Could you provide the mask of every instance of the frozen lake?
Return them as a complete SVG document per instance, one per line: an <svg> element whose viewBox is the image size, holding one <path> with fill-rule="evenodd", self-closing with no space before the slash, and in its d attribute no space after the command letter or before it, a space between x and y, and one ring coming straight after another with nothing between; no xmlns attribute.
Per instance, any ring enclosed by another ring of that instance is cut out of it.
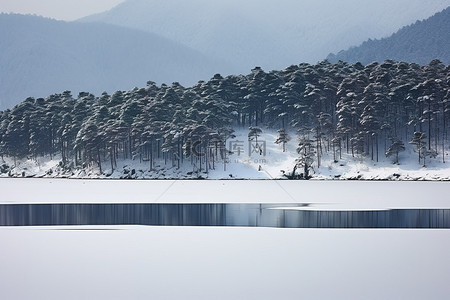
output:
<svg viewBox="0 0 450 300"><path fill-rule="evenodd" d="M450 231L445 229L309 229L285 228L125 226L85 225L78 226L0 227L0 290L2 299L233 299L443 299L449 294L450 262L448 251L450 244ZM1 193L0 204L42 204L118 204L136 205L147 204L244 203L256 205L263 203L279 212L294 210L305 212L384 212L394 209L446 210L450 208L449 183L441 182L330 182L264 181L108 181L1 179L0 184Z"/></svg>
<svg viewBox="0 0 450 300"><path fill-rule="evenodd" d="M446 230L352 230L237 228L189 227L142 227L136 226L114 227L91 226L72 228L12 227L0 228L1 247L0 252L0 278L1 298L11 300L34 299L38 300L87 299L266 299L444 299L449 295L450 261L448 251L450 244L450 232Z"/></svg>
<svg viewBox="0 0 450 300"><path fill-rule="evenodd" d="M296 204L239 204L235 203L221 204L202 204L198 203L184 204L179 203L163 204L148 203L144 204L131 203L123 204L100 204L88 203L86 204L0 204L0 226L63 226L86 225L135 225L158 226L199 226L232 227L264 227L287 228L405 228L413 229L424 228L450 229L450 209L402 209L364 210L333 210L315 209L310 203Z"/></svg>
<svg viewBox="0 0 450 300"><path fill-rule="evenodd" d="M450 208L450 202L448 196L450 189L450 182L404 182L330 181L253 180L159 180L155 181L143 180L90 180L46 179L15 179L0 178L0 204L39 203L273 203L311 203L310 207L304 209L325 210L347 210L413 208L441 209Z"/></svg>

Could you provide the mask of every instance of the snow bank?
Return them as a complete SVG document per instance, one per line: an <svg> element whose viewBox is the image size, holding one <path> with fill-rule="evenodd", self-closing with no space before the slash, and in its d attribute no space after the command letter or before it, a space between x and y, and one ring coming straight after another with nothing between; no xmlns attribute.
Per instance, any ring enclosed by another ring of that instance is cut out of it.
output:
<svg viewBox="0 0 450 300"><path fill-rule="evenodd" d="M248 130L241 129L236 132L236 138L228 141L227 148L239 147L234 149L234 153L229 156L226 163L220 160L210 164L208 172L190 164L189 159L179 168L171 163L162 159L155 159L154 170L149 171L149 163L138 159L118 160L117 168L111 169L107 160L103 162L103 170L101 174L97 166L93 166L82 169L66 169L61 166L61 157L57 155L52 157L41 157L36 160L20 160L15 164L12 158L4 158L4 162L0 162L0 177L39 177L50 178L117 179L286 179L286 175L290 175L298 155L296 151L297 145L295 134L290 132L292 140L286 144L286 152L282 151L282 146L274 143L277 137L276 130L263 130L262 136L258 138L260 146L265 149L260 153L256 153L248 141ZM313 163L312 179L321 180L410 180L414 181L421 180L444 181L450 180L450 160L447 152L444 157L449 163L442 163L442 155L432 159L427 159L427 166L423 168L423 164L418 162L418 156L411 145L406 145L406 151L401 153L399 157L400 164L392 164L392 160L384 156L384 150L380 149L379 162L372 161L369 157L353 156L343 150L342 157L335 163L331 150L324 149L320 167L317 166L317 162Z"/></svg>

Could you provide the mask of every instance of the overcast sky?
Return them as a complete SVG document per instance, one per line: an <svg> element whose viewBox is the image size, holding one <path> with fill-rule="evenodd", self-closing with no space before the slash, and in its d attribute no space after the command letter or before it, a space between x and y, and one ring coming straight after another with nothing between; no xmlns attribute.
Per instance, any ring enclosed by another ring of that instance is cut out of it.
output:
<svg viewBox="0 0 450 300"><path fill-rule="evenodd" d="M96 13L105 11L126 0L0 0L0 11L8 13L34 14L57 19L60 20L73 20Z"/></svg>

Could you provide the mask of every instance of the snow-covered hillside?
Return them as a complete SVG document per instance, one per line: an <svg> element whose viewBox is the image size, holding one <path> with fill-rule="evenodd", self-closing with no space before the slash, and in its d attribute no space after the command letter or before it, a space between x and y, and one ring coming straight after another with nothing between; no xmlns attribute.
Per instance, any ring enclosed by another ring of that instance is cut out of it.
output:
<svg viewBox="0 0 450 300"><path fill-rule="evenodd" d="M84 169L63 169L60 163L62 158L57 155L53 157L41 157L34 159L16 161L16 168L12 158L4 157L0 167L1 177L37 177L60 178L143 179L284 179L291 175L298 155L296 151L298 145L294 132L289 135L293 138L286 146L286 152L283 152L282 146L274 143L277 137L277 132L273 130L264 130L258 141L262 154L256 152L254 142L248 142L248 130L241 129L236 131L236 137L227 141L227 149L234 153L229 155L226 161L220 160L209 164L207 172L204 165L201 170L199 166L186 161L179 167L161 158L154 158L153 171L149 171L149 162L141 160L138 156L133 160L118 159L115 170L111 169L107 160L102 162L103 166L102 174L97 166L91 166ZM380 147L379 162L373 161L369 158L348 153L343 149L342 158L335 162L331 149L327 151L323 146L323 154L320 167L314 162L312 166L312 179L319 180L450 180L450 161L447 151L443 158L449 162L442 163L442 155L433 159L428 159L426 166L418 162L418 155L411 145L406 145L406 151L399 153L399 164L393 164L391 158L385 158L383 147Z"/></svg>

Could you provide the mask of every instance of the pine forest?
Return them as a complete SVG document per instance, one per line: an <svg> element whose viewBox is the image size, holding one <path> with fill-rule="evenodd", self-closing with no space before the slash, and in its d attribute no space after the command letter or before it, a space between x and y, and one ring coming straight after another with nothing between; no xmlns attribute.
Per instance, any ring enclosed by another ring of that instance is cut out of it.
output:
<svg viewBox="0 0 450 300"><path fill-rule="evenodd" d="M417 160L423 166L430 157L439 158L445 162L445 154L448 149L448 135L450 120L450 68L436 59L425 65L388 60L381 63L372 63L365 66L360 63L350 64L340 61L335 64L323 61L315 65L305 63L291 66L283 70L267 72L256 66L248 75L221 76L217 74L208 81L201 81L191 87L184 87L178 83L157 85L149 80L146 87L95 96L85 91L75 96L69 91L44 98L28 98L13 108L0 112L0 155L17 159L34 159L46 155L60 155L62 168L69 170L91 166L114 169L119 159L134 159L147 162L151 171L156 158L162 159L173 167L191 164L204 171L214 167L214 162L225 161L231 150L225 147L236 129L248 129L250 139L257 138L263 128L278 130L279 136L275 142L281 144L296 143L298 156L292 177L297 169L307 178L309 166L314 163L320 168L321 156L327 151L337 163L344 152L356 156L363 156L377 162L382 156L391 157L394 163L398 163L399 152L404 150L406 144L412 144L417 152Z"/></svg>

